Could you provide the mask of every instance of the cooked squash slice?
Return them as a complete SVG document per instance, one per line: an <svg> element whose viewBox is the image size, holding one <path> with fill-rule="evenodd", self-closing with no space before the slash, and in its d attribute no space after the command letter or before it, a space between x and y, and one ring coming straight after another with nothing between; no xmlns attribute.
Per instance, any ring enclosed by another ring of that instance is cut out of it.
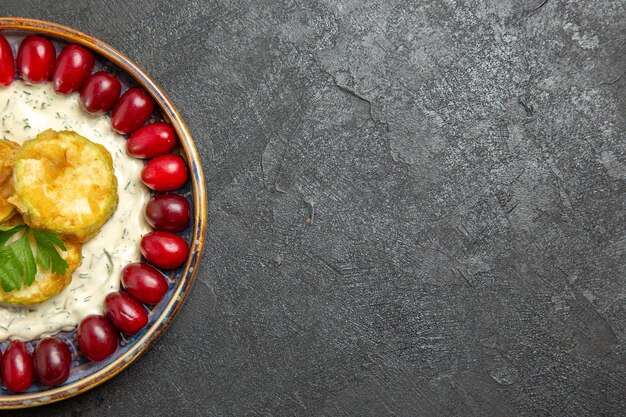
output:
<svg viewBox="0 0 626 417"><path fill-rule="evenodd" d="M82 243L93 237L116 210L118 201L117 182L110 153L101 145L94 143L74 132L46 130L33 139L25 142L18 152L11 182L15 193L7 200L16 206L22 215L26 224L34 228L54 231L60 233L63 238L72 239Z"/></svg>
<svg viewBox="0 0 626 417"><path fill-rule="evenodd" d="M14 142L0 138L0 222L10 219L16 212L15 207L6 200L13 194L13 189L11 185L11 179L16 156L20 145Z"/></svg>
<svg viewBox="0 0 626 417"><path fill-rule="evenodd" d="M82 259L81 251L83 245L69 241L64 241L67 251L59 251L59 253L69 265L64 275L60 275L49 271L42 270L41 266L37 264L37 272L35 276L35 280L31 286L22 285L22 289L5 292L0 285L0 302L7 304L15 304L29 306L37 305L49 299L63 291L71 282L73 272L80 266ZM19 215L2 224L5 225L14 225L21 224ZM34 243L30 245L35 250Z"/></svg>

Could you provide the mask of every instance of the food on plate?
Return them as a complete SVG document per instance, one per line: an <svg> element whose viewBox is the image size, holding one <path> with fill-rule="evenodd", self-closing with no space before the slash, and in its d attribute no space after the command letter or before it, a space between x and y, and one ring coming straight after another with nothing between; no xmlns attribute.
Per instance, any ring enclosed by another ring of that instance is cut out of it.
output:
<svg viewBox="0 0 626 417"><path fill-rule="evenodd" d="M144 236L141 241L140 248L142 253L147 260L157 266L166 269L174 269L183 265L187 258L189 253L189 247L187 241L177 235L171 233L158 231L153 231Z"/></svg>
<svg viewBox="0 0 626 417"><path fill-rule="evenodd" d="M18 50L17 59L17 67L20 75L23 80L29 83L38 83L49 80L51 76L56 57L56 52L52 43L46 38L34 35L25 38L22 42Z"/></svg>
<svg viewBox="0 0 626 417"><path fill-rule="evenodd" d="M160 272L150 265L143 263L133 263L126 266L122 272L122 283L126 292L140 302L149 305L154 305L161 301L168 289L168 283Z"/></svg>
<svg viewBox="0 0 626 417"><path fill-rule="evenodd" d="M154 109L154 103L148 94L139 88L133 87L126 91L119 100L112 111L111 124L114 130L121 134L129 134L141 127L150 117Z"/></svg>
<svg viewBox="0 0 626 417"><path fill-rule="evenodd" d="M16 265L6 265L6 259L0 267L0 275L2 279L2 285L0 289L0 302L8 304L16 304L28 306L33 306L41 303L58 294L70 284L73 273L81 263L81 245L72 241L54 242L54 235L49 232L31 230L18 223L16 232L7 231L1 233L0 238L7 234L11 234L9 242L13 241L14 247L18 249L20 255L17 260L11 260ZM29 270L23 270L21 275L15 272L26 265L32 271L30 280L27 276ZM12 277L6 277L6 271L14 273ZM60 248L52 242L64 245ZM57 269L55 266L55 262L61 264ZM19 216L15 216L15 222L19 221ZM51 251L59 254L56 258ZM11 247L10 243L3 248Z"/></svg>
<svg viewBox="0 0 626 417"><path fill-rule="evenodd" d="M100 71L93 74L87 79L80 92L80 98L82 107L87 111L94 114L103 114L108 111L114 106L118 99L121 91L121 83L113 76L103 71Z"/></svg>
<svg viewBox="0 0 626 417"><path fill-rule="evenodd" d="M12 50L11 46L3 35L0 34L0 85L7 87L14 81L15 75L14 59Z"/></svg>
<svg viewBox="0 0 626 417"><path fill-rule="evenodd" d="M74 132L46 130L33 139L24 143L18 152L13 172L12 185L15 193L8 201L15 205L22 214L26 224L34 228L59 232L62 236L84 242L94 236L115 211L118 203L117 182L110 153L102 146L92 142Z"/></svg>
<svg viewBox="0 0 626 417"><path fill-rule="evenodd" d="M123 333L130 335L134 335L147 325L148 321L148 315L144 307L130 295L118 292L114 292L107 295L104 302L105 315L116 328Z"/></svg>
<svg viewBox="0 0 626 417"><path fill-rule="evenodd" d="M80 254L79 247L75 244L69 243L65 246L69 249L64 257L70 266L67 273L62 275L39 269L32 285L28 286L24 285L21 289L15 289L11 291L5 291L0 287L0 301L7 304L17 304L27 306L33 306L41 303L49 299L58 294L70 284L72 278L71 273L76 269L76 265L80 263Z"/></svg>
<svg viewBox="0 0 626 417"><path fill-rule="evenodd" d="M100 315L90 315L83 319L79 325L77 331L77 339L80 351L87 358L94 361L100 361L111 355L117 348L119 341L118 333L108 319Z"/></svg>
<svg viewBox="0 0 626 417"><path fill-rule="evenodd" d="M143 183L150 188L155 191L161 192L166 191L172 191L181 187L187 182L188 176L187 168L184 160L180 156L173 154L166 154L157 157L147 162L142 172L141 178Z"/></svg>
<svg viewBox="0 0 626 417"><path fill-rule="evenodd" d="M36 346L33 353L33 366L38 379L43 385L50 386L57 386L62 384L68 379L70 372L72 360L71 352L66 343L55 337L47 337L39 341Z"/></svg>
<svg viewBox="0 0 626 417"><path fill-rule="evenodd" d="M32 384L34 379L33 364L32 359L23 341L14 340L10 342L4 353L0 362L0 372L3 384L10 390L14 392L25 392Z"/></svg>
<svg viewBox="0 0 626 417"><path fill-rule="evenodd" d="M155 122L140 128L131 135L127 142L127 150L129 155L138 158L152 158L172 151L175 147L177 143L176 136L173 128L170 124L161 122Z"/></svg>
<svg viewBox="0 0 626 417"><path fill-rule="evenodd" d="M85 81L90 75L94 66L94 58L93 54L77 44L70 44L64 48L58 57L52 75L52 81L56 92L62 94L68 94L79 90Z"/></svg>
<svg viewBox="0 0 626 417"><path fill-rule="evenodd" d="M152 197L148 202L146 206L145 213L146 219L151 226L157 230L168 232L177 232L183 230L188 226L190 219L190 207L187 199L177 194L159 194Z"/></svg>
<svg viewBox="0 0 626 417"><path fill-rule="evenodd" d="M189 176L184 158L171 153L177 145L176 130L168 123L158 121L144 125L152 116L155 103L141 88L131 87L120 97L122 85L118 79L103 71L93 73L95 54L77 44L66 45L57 58L55 47L48 39L36 35L24 37L18 50L16 67L21 80L14 82L15 70L11 44L0 34L0 75L3 137L0 143L0 340L14 339L0 356L0 371L5 388L15 392L26 392L36 378L44 386L64 385L70 375L73 359L72 351L62 339L47 336L58 331L68 331L76 327L76 345L80 354L92 361L101 361L115 353L120 343L120 333L133 337L149 324L150 312L146 305L157 305L168 292L169 282L158 269L141 261L141 255L157 267L171 269L183 266L189 255L189 245L185 239L170 232L180 232L189 226L191 210L187 198L172 194L155 195L146 207L150 188L156 191L169 191L183 187ZM20 340L32 340L42 336L33 351ZM155 158L145 163L130 156L141 159ZM118 292L121 282L127 292ZM146 221L158 230L152 232Z"/></svg>
<svg viewBox="0 0 626 417"><path fill-rule="evenodd" d="M6 88L0 88L0 107L8 109L2 115L5 138L20 144L27 142L47 129L74 131L93 142L105 147L111 155L117 180L118 208L95 236L82 245L82 264L74 271L70 284L57 295L37 305L25 307L18 306L0 307L0 340L13 339L32 340L42 335L75 328L85 316L92 314L102 314L104 298L110 292L118 291L121 285L120 278L121 271L127 264L140 261L141 255L139 244L141 237L151 230L145 219L144 213L145 205L150 197L148 189L141 183L140 174L144 165L143 161L130 157L126 151L126 140L111 128L110 119L104 115L92 115L81 109L79 93L60 95L55 92L51 82L28 84L21 80L17 80ZM16 215L0 225L9 226L20 224L20 216ZM91 172L81 172L79 180L89 176Z"/></svg>
<svg viewBox="0 0 626 417"><path fill-rule="evenodd" d="M20 145L14 142L0 138L0 223L11 218L15 213L15 207L6 200L13 194L13 189L11 185L11 178L18 150Z"/></svg>

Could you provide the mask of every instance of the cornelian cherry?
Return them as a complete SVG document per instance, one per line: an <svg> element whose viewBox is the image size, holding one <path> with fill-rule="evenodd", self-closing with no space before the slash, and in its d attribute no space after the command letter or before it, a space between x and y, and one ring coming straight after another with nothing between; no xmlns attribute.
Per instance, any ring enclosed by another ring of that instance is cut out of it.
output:
<svg viewBox="0 0 626 417"><path fill-rule="evenodd" d="M183 230L188 226L190 219L190 206L188 200L180 195L172 194L159 194L152 197L146 205L145 214L146 219L151 226L157 230L169 232L177 232Z"/></svg>
<svg viewBox="0 0 626 417"><path fill-rule="evenodd" d="M36 35L32 35L25 38L22 42L18 50L17 61L17 67L22 79L29 83L38 83L48 81L51 76L56 57L56 52L54 46L48 39Z"/></svg>
<svg viewBox="0 0 626 417"><path fill-rule="evenodd" d="M159 192L176 190L181 187L187 182L188 176L187 168L185 162L182 157L174 154L166 154L157 157L149 161L145 166L141 175L142 182L151 189Z"/></svg>
<svg viewBox="0 0 626 417"><path fill-rule="evenodd" d="M126 266L122 271L122 276L121 280L125 290L133 297L137 300L148 305L154 305L161 301L168 289L168 283L161 273L153 267L144 263L133 263Z"/></svg>
<svg viewBox="0 0 626 417"><path fill-rule="evenodd" d="M154 103L151 97L145 92L139 88L133 87L125 92L115 106L112 112L111 120L111 124L114 130L121 134L129 134L141 127L150 117L154 109Z"/></svg>
<svg viewBox="0 0 626 417"><path fill-rule="evenodd" d="M39 380L43 385L52 386L57 386L63 384L69 377L72 360L71 353L66 343L55 337L41 339L36 345L33 356L34 367Z"/></svg>
<svg viewBox="0 0 626 417"><path fill-rule="evenodd" d="M159 267L167 269L174 269L180 267L187 259L189 252L189 247L187 242L179 236L165 232L155 231L149 233L142 238L140 245L141 252L146 259L153 264Z"/></svg>
<svg viewBox="0 0 626 417"><path fill-rule="evenodd" d="M4 36L0 34L0 85L4 86L8 86L13 82L15 77L14 58L12 50L10 45Z"/></svg>
<svg viewBox="0 0 626 417"><path fill-rule="evenodd" d="M82 107L88 112L96 114L102 114L107 112L114 106L118 99L121 91L121 83L112 75L104 71L100 71L93 74L87 79L82 88L80 94L80 99Z"/></svg>
<svg viewBox="0 0 626 417"><path fill-rule="evenodd" d="M55 91L61 94L67 94L78 91L89 76L94 66L94 58L93 54L84 48L76 44L70 44L63 49L56 61L52 75L52 80Z"/></svg>
<svg viewBox="0 0 626 417"><path fill-rule="evenodd" d="M91 315L84 318L78 326L77 337L79 348L82 354L89 359L93 361L102 361L116 351L119 340L118 333L108 319L100 315Z"/></svg>
<svg viewBox="0 0 626 417"><path fill-rule="evenodd" d="M33 362L24 342L15 340L10 343L4 353L0 365L0 371L3 382L6 388L14 392L24 392L32 385L34 377L33 374Z"/></svg>
<svg viewBox="0 0 626 417"><path fill-rule="evenodd" d="M156 122L141 127L131 135L127 142L127 146L128 154L137 158L152 158L169 152L173 150L177 143L176 135L173 128L170 124L162 122Z"/></svg>
<svg viewBox="0 0 626 417"><path fill-rule="evenodd" d="M117 329L126 334L133 335L140 331L148 322L148 314L143 306L128 294L117 292L108 294L105 298L104 303L105 315Z"/></svg>

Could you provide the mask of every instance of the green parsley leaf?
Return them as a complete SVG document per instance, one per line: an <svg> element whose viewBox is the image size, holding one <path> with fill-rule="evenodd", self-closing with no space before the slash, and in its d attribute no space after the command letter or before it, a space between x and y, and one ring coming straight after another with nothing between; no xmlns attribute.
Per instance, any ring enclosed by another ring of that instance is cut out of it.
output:
<svg viewBox="0 0 626 417"><path fill-rule="evenodd" d="M19 262L14 253L10 248L4 247L0 249L0 258L2 261L0 264L0 278L2 282L2 286L5 291L10 291L21 288L20 275L20 267Z"/></svg>
<svg viewBox="0 0 626 417"><path fill-rule="evenodd" d="M17 225L19 226L5 227L0 227L0 247L4 245L13 235L21 230L26 226L22 225Z"/></svg>
<svg viewBox="0 0 626 417"><path fill-rule="evenodd" d="M22 288L22 284L29 286L33 284L37 271L37 264L44 270L63 275L67 272L68 263L61 256L58 250L65 251L66 247L58 234L48 231L36 230L24 225L12 227L0 227L0 283L5 291L10 291ZM12 239L15 233L24 232L16 239ZM32 252L36 248L36 255Z"/></svg>
<svg viewBox="0 0 626 417"><path fill-rule="evenodd" d="M40 263L44 269L48 269L60 275L64 275L68 267L67 263L60 255L55 247L57 247L63 251L67 250L63 242L56 233L50 231L46 231L31 229L37 245L37 255L38 259L42 256L46 258L45 266Z"/></svg>
<svg viewBox="0 0 626 417"><path fill-rule="evenodd" d="M23 233L21 237L14 242L10 247L16 256L16 258L22 261L22 270L24 282L28 287L34 282L37 270L36 264L29 241L29 233Z"/></svg>

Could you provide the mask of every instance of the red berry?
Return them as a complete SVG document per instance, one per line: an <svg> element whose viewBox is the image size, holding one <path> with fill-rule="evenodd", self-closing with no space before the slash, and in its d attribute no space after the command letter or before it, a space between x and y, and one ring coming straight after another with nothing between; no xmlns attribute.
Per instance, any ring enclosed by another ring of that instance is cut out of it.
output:
<svg viewBox="0 0 626 417"><path fill-rule="evenodd" d="M155 305L161 301L168 289L168 283L160 272L150 265L143 263L135 263L127 265L123 270L121 279L124 288L132 297L141 302L148 305Z"/></svg>
<svg viewBox="0 0 626 417"><path fill-rule="evenodd" d="M43 385L52 386L57 386L62 384L68 379L72 362L71 352L66 343L54 337L41 339L37 344L33 356L34 367L39 380Z"/></svg>
<svg viewBox="0 0 626 417"><path fill-rule="evenodd" d="M33 384L33 362L24 342L15 340L11 342L5 351L1 361L0 368L2 381L7 388L14 392L24 392Z"/></svg>
<svg viewBox="0 0 626 417"><path fill-rule="evenodd" d="M145 185L155 191L170 191L175 190L181 187L187 182L188 176L187 168L185 162L182 157L172 154L166 154L157 157L149 161L145 166L141 174L141 178Z"/></svg>
<svg viewBox="0 0 626 417"><path fill-rule="evenodd" d="M82 354L89 359L93 361L101 361L114 353L117 348L119 341L118 333L109 321L105 317L98 315L91 315L84 318L78 326L77 337L79 348Z"/></svg>
<svg viewBox="0 0 626 417"><path fill-rule="evenodd" d="M187 242L179 236L165 232L154 231L149 233L142 238L140 246L141 253L148 261L157 266L166 269L174 269L183 265L187 258L189 253L189 247Z"/></svg>
<svg viewBox="0 0 626 417"><path fill-rule="evenodd" d="M112 113L111 124L114 130L121 134L126 134L131 133L141 127L150 117L154 109L154 103L151 97L145 92L139 88L133 87L125 92L115 106Z"/></svg>
<svg viewBox="0 0 626 417"><path fill-rule="evenodd" d="M93 74L89 77L83 86L80 94L81 104L84 109L91 113L98 114L103 114L110 110L114 105L118 99L121 91L121 83L113 76L103 71L100 71Z"/></svg>
<svg viewBox="0 0 626 417"><path fill-rule="evenodd" d="M117 329L126 334L133 335L137 333L148 324L148 315L144 307L133 298L127 294L117 292L106 295L104 303L105 315Z"/></svg>
<svg viewBox="0 0 626 417"><path fill-rule="evenodd" d="M128 154L137 158L152 158L169 152L173 150L177 142L175 133L173 128L170 124L161 122L155 122L140 128L131 135L127 142L127 146Z"/></svg>
<svg viewBox="0 0 626 417"><path fill-rule="evenodd" d="M14 58L12 50L10 45L4 36L0 34L0 85L4 86L8 86L13 82L15 77Z"/></svg>
<svg viewBox="0 0 626 417"><path fill-rule="evenodd" d="M154 228L158 230L170 232L177 232L184 229L188 226L190 219L190 206L188 200L180 195L172 194L159 194L152 197L147 203L145 211L145 216L149 224Z"/></svg>
<svg viewBox="0 0 626 417"><path fill-rule="evenodd" d="M92 71L94 66L94 57L92 53L77 44L70 44L64 48L58 57L52 75L52 79L55 91L62 94L68 94L79 90Z"/></svg>
<svg viewBox="0 0 626 417"><path fill-rule="evenodd" d="M38 36L32 35L25 38L22 42L18 51L17 60L17 64L18 70L21 76L26 82L33 83L37 83L49 80L51 76L56 57L56 52L52 43L48 39Z"/></svg>

